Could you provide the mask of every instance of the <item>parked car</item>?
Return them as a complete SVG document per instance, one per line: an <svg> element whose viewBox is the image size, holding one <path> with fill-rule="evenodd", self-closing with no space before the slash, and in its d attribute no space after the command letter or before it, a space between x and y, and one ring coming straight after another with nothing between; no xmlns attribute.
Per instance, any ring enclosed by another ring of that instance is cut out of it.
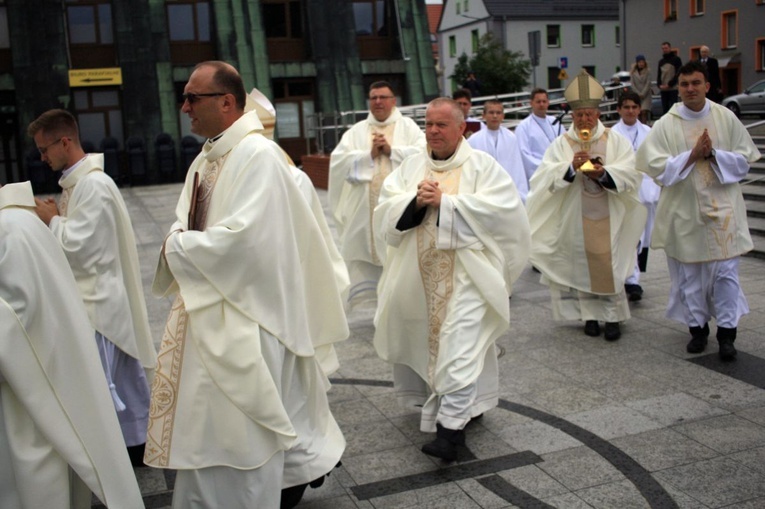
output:
<svg viewBox="0 0 765 509"><path fill-rule="evenodd" d="M727 107L738 117L745 114L758 114L765 117L765 79L757 82L745 90L743 93L731 96L723 100L722 105Z"/></svg>

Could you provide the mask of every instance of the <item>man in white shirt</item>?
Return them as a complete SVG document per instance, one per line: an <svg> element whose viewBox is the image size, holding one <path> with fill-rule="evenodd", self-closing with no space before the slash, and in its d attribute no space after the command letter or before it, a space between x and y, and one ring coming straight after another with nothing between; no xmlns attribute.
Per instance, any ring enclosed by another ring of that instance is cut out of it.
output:
<svg viewBox="0 0 765 509"><path fill-rule="evenodd" d="M391 85L383 81L372 83L369 92L370 113L366 119L357 123L344 133L340 142L331 153L328 196L330 208L339 236L340 251L348 267L351 284L348 300L348 308L360 306L377 307L377 286L382 270L382 264L373 244L372 213L376 205L383 180L400 165L403 160L424 146L425 142L423 131L411 118L403 116L396 107L396 98Z"/></svg>
<svg viewBox="0 0 765 509"><path fill-rule="evenodd" d="M541 162L545 152L553 140L565 132L564 126L555 117L547 115L549 104L549 98L546 90L536 87L530 94L532 113L517 125L515 132L520 150L527 181L529 181Z"/></svg>
<svg viewBox="0 0 765 509"><path fill-rule="evenodd" d="M479 131L469 138L468 142L473 148L487 153L497 160L513 180L524 204L528 193L528 185L519 148L515 134L501 125L504 118L504 106L499 100L489 100L484 103L483 119L487 128Z"/></svg>
<svg viewBox="0 0 765 509"><path fill-rule="evenodd" d="M647 213L646 225L637 249L637 260L633 272L625 281L625 288L629 301L638 301L642 299L643 290L639 283L641 271L645 273L647 265L648 251L660 189L649 175L644 175L638 194L641 203L646 207ZM634 152L641 145L650 131L650 127L642 123L638 119L641 113L640 98L635 92L627 91L621 94L617 103L617 111L620 117L620 121L612 127L612 131L619 133L630 142Z"/></svg>
<svg viewBox="0 0 765 509"><path fill-rule="evenodd" d="M29 125L28 134L33 137L43 160L56 172L62 173L59 183L63 190L58 206L53 199L37 200L36 212L43 222L48 225L63 249L76 280L93 327L107 381L111 390L124 438L134 464L140 465L143 456L149 407L149 385L156 363L156 353L148 321L135 237L130 217L121 194L115 183L103 170L103 154L86 154L80 143L77 122L67 110L55 109L44 113Z"/></svg>
<svg viewBox="0 0 765 509"><path fill-rule="evenodd" d="M681 102L673 105L669 112L656 122L637 154L637 168L654 178L662 187L656 213L657 219L650 247L665 249L672 283L666 317L688 325L691 338L685 350L690 353L704 352L710 332L708 322L712 317L716 318L720 359L727 361L735 359L737 353L734 346L739 318L750 311L740 285L738 273L739 257L753 248L748 226L746 210L739 182L748 174L751 163L759 159L760 154L747 130L731 111L705 98L710 87L704 63L693 61L679 67L678 85Z"/></svg>
<svg viewBox="0 0 765 509"><path fill-rule="evenodd" d="M436 439L422 447L424 453L450 461L456 460L458 445L464 444L466 424L498 404L498 368L495 341L509 326L508 292L526 264L530 241L525 210L512 181L498 163L485 153L472 149L463 137L464 119L456 103L449 98L438 98L429 104L426 113L427 148L410 157L385 181L375 213L375 234L385 261L380 287L380 302L375 319L374 345L381 358L393 364L394 384L400 404L421 410L420 430L436 433Z"/></svg>

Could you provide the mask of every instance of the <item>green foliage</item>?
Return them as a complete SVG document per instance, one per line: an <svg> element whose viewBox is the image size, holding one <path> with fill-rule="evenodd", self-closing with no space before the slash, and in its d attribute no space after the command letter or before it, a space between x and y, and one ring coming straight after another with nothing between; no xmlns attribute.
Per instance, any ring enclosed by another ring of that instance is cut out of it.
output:
<svg viewBox="0 0 765 509"><path fill-rule="evenodd" d="M458 59L454 72L450 77L460 87L467 77L469 72L473 72L481 83L481 96L496 95L519 92L528 86L528 81L531 71L530 61L523 58L523 53L505 50L492 33L487 33L481 37L476 53L470 60L464 52Z"/></svg>

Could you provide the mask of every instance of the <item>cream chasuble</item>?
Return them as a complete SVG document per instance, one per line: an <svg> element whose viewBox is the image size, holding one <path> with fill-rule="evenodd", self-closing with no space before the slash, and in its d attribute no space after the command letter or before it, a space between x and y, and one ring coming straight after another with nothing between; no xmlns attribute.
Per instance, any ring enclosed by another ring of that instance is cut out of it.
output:
<svg viewBox="0 0 765 509"><path fill-rule="evenodd" d="M486 353L509 325L508 295L512 284L526 264L529 242L528 223L520 197L511 179L498 163L486 153L474 150L463 140L455 154L448 161L435 161L424 151L407 159L384 183L379 205L375 211L375 229L379 250L385 253L383 274L379 288L379 303L375 319L375 347L379 355L388 362L409 366L430 388L433 397L457 391L474 382L482 372ZM396 230L396 226L404 211L416 195L417 184L425 178L437 179L444 191L439 211L428 211L422 225L405 231Z"/></svg>
<svg viewBox="0 0 765 509"><path fill-rule="evenodd" d="M634 168L634 153L629 142L617 133L609 132L599 122L590 144L590 153L602 157L604 167L616 185L616 190L606 189L578 172L571 184L563 179L581 142L572 124L566 135L555 139L547 151L531 182L531 190L527 202L532 238L531 261L548 280L560 286L596 295L615 295L623 291L624 281L634 267L635 251L646 221L646 209L636 198L642 177Z"/></svg>
<svg viewBox="0 0 765 509"><path fill-rule="evenodd" d="M377 121L370 112L366 120L356 124L344 134L340 142L331 154L329 184L329 204L340 239L340 251L346 262L357 260L381 266L381 262L375 249L372 226L372 214L377 203L382 182L408 156L425 146L424 134L417 124L394 108L390 116L383 122ZM374 159L371 158L372 139L375 133L384 134L391 147L391 157L381 155Z"/></svg>
<svg viewBox="0 0 765 509"><path fill-rule="evenodd" d="M92 325L99 332L126 354L140 361L150 381L156 362L156 352L148 322L135 237L128 212L119 190L112 179L103 172L103 154L90 154L68 175L59 181L63 193L59 205L60 215L51 219L50 228L62 247L73 272Z"/></svg>
<svg viewBox="0 0 765 509"><path fill-rule="evenodd" d="M348 327L338 291L326 291L337 286L330 256L320 230L286 165L282 149L256 132L263 128L254 112L244 114L213 143L208 142L191 167L176 210L177 220L167 238L152 287L156 295L179 293L160 352L160 364L152 390L152 407L145 461L153 466L184 469L225 466L241 469L257 468L279 451L286 451L285 463L295 446L306 455L308 467L285 482L314 474L313 466L326 473L338 460L345 444L326 403L327 382L314 357L314 345L328 344L348 337ZM307 404L299 406L312 415L296 417L313 421L310 434L296 418L290 401L283 401L261 350L261 336L275 337L300 363L302 373L310 372L311 385L301 389ZM195 173L201 173L197 210L197 230L189 229L187 223Z"/></svg>
<svg viewBox="0 0 765 509"><path fill-rule="evenodd" d="M0 187L0 453L0 505L3 509L90 508L90 494L79 487L83 481L109 509L144 507L130 463L93 338L94 334L72 273L56 239L34 213L35 204L30 183L26 182Z"/></svg>
<svg viewBox="0 0 765 509"><path fill-rule="evenodd" d="M698 113L691 112L681 104L676 105L656 123L637 153L638 168L654 178L662 187L656 214L657 220L653 232L651 248L664 249L668 256L685 263L695 263L729 259L748 252L753 246L746 217L746 210L739 182L748 173L750 164L760 158L760 154L747 131L728 109L707 100L704 110ZM716 152L716 162L698 161L689 168L685 168L691 149L706 127Z"/></svg>

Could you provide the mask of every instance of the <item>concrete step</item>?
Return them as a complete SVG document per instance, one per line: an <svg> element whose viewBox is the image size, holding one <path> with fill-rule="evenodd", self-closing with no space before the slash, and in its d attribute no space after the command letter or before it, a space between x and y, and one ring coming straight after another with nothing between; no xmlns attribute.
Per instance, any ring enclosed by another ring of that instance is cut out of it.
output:
<svg viewBox="0 0 765 509"><path fill-rule="evenodd" d="M765 237L753 235L752 240L755 248L744 256L760 259L765 261Z"/></svg>
<svg viewBox="0 0 765 509"><path fill-rule="evenodd" d="M747 217L761 218L765 218L765 201L751 200L746 202L747 212Z"/></svg>
<svg viewBox="0 0 765 509"><path fill-rule="evenodd" d="M747 217L748 224L750 233L754 239L756 237L761 237L765 238L765 218L753 217Z"/></svg>
<svg viewBox="0 0 765 509"><path fill-rule="evenodd" d="M744 197L745 201L765 201L765 179L761 180L763 181L753 182L750 184L742 185L741 189Z"/></svg>

